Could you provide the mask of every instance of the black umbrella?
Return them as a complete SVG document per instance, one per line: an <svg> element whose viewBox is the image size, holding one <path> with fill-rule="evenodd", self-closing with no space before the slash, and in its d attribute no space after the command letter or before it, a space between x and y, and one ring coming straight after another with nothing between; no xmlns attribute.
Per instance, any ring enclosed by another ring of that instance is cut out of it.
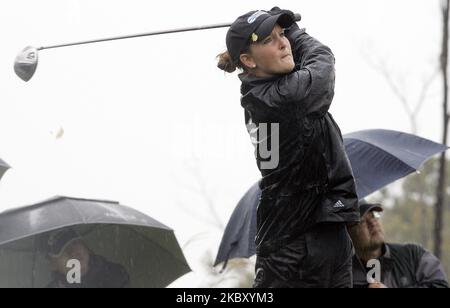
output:
<svg viewBox="0 0 450 308"><path fill-rule="evenodd" d="M44 243L48 240L50 234L54 234L57 229L70 228L77 232L92 252L105 258L112 263L121 265L128 273L131 287L164 287L182 275L190 271L184 256L172 230L166 226L146 215L131 208L121 205L117 202L63 197L56 197L49 200L29 206L8 211L0 214L0 287L46 287L50 281L51 270Z"/></svg>
<svg viewBox="0 0 450 308"><path fill-rule="evenodd" d="M8 164L1 159L0 160L0 180L4 174L10 167Z"/></svg>
<svg viewBox="0 0 450 308"><path fill-rule="evenodd" d="M414 135L390 130L375 129L355 132L344 135L345 150L351 163L356 183L358 197L361 199L387 185L417 170L427 159L436 154L445 151L448 147ZM216 259L215 264L216 265L229 259L242 257L246 258L254 255L256 250L254 242L256 231L256 209L261 192L257 182L246 193L239 202L232 215L226 227Z"/></svg>

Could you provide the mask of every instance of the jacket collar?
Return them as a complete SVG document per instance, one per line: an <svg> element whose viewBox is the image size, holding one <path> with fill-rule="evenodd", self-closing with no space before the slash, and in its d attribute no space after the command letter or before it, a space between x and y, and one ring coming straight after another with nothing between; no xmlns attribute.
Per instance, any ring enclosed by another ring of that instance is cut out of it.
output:
<svg viewBox="0 0 450 308"><path fill-rule="evenodd" d="M250 91L250 90L256 86L269 82L271 82L280 78L280 76L262 77L257 77L246 73L242 73L238 75L238 76L241 81L241 94L244 95Z"/></svg>
<svg viewBox="0 0 450 308"><path fill-rule="evenodd" d="M385 243L383 243L382 250L382 256L381 254L380 258L388 259L392 259L391 254L391 252L389 246Z"/></svg>
<svg viewBox="0 0 450 308"><path fill-rule="evenodd" d="M238 76L242 83L241 88L241 94L244 95L254 87L258 85L273 81L278 79L283 76L287 76L285 75L275 75L271 77L257 77L249 74L245 72L242 73L238 75ZM301 65L297 63L294 68L293 71L298 71L301 67Z"/></svg>

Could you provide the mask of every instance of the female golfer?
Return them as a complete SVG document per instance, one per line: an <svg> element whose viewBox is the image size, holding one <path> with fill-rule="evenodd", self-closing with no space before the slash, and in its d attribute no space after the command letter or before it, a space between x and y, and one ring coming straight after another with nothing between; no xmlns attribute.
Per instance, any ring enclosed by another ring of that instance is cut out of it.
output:
<svg viewBox="0 0 450 308"><path fill-rule="evenodd" d="M359 222L358 202L352 170L345 152L341 133L338 126L328 111L334 95L334 56L329 48L310 36L297 26L293 12L274 8L269 11L251 11L237 18L228 31L226 37L227 51L218 56L218 67L228 73L241 69L241 104L244 108L246 125L254 143L257 164L262 176L260 186L262 193L257 212L257 231L256 240L257 254L255 287L352 287L352 244L345 227Z"/></svg>

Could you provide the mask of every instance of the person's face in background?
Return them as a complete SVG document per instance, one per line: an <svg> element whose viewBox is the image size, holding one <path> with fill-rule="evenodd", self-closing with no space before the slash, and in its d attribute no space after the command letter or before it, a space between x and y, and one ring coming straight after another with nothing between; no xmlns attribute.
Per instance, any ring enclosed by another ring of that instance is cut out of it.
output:
<svg viewBox="0 0 450 308"><path fill-rule="evenodd" d="M52 261L54 267L56 271L65 276L71 268L67 266L67 262L72 259L78 260L80 262L81 270L81 275L84 276L88 272L89 268L90 253L89 250L82 241L76 240L68 245L64 250L61 256L53 258Z"/></svg>
<svg viewBox="0 0 450 308"><path fill-rule="evenodd" d="M350 229L350 233L355 246L358 250L371 251L381 248L381 247L385 240L383 227L380 222L380 212L376 211L370 211L361 218L360 224Z"/></svg>
<svg viewBox="0 0 450 308"><path fill-rule="evenodd" d="M290 42L284 34L284 30L278 25L275 26L270 35L259 42L250 45L249 53L241 54L240 58L242 63L246 66L248 71L253 75L260 77L270 77L276 75L291 73L290 72L294 69L295 65L292 54Z"/></svg>

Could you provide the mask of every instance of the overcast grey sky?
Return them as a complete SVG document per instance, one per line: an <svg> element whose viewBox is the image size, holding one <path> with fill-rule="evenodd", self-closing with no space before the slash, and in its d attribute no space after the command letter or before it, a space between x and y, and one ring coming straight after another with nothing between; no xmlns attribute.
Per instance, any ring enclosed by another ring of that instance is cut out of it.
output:
<svg viewBox="0 0 450 308"><path fill-rule="evenodd" d="M32 203L56 195L116 200L140 210L174 228L181 245L198 233L213 235L214 240L221 237L202 191L206 191L216 208L221 222L226 222L240 196L259 178L250 142L244 126L242 109L239 102L239 82L236 74L226 75L216 68L215 56L225 49L225 29L220 29L110 42L42 51L36 75L27 84L15 76L12 67L16 54L27 45L38 46L187 26L231 22L239 15L253 9L269 9L275 5L300 13L303 17L301 24L313 36L330 46L335 54L337 75L335 97L331 111L344 133L371 128L382 128L410 132L410 123L400 103L380 74L368 65L368 61L385 63L407 98L414 104L419 97L421 85L437 69L441 26L438 1L406 0L223 1L51 0L2 0L0 4L0 26L2 37L0 52L0 97L2 118L0 122L0 157L12 166L0 183L0 210ZM437 141L441 139L441 81L437 77L430 89L419 118L419 135Z"/></svg>

